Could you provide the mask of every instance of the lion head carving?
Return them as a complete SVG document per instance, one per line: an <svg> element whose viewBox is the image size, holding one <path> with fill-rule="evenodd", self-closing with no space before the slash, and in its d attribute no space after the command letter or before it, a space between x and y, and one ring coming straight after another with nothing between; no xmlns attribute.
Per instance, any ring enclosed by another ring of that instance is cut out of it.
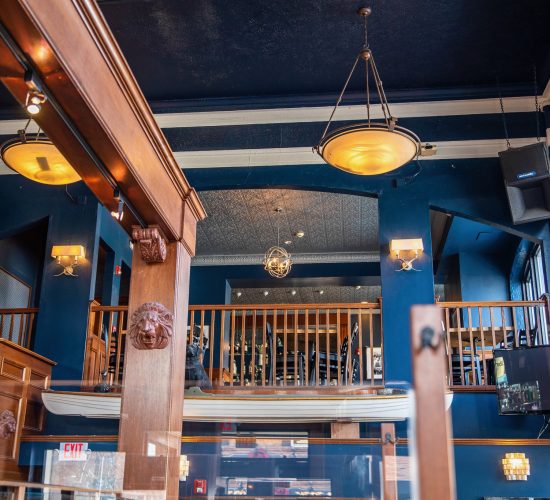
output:
<svg viewBox="0 0 550 500"><path fill-rule="evenodd" d="M16 431L16 420L14 415L12 411L5 409L0 414L0 439L6 439L12 434Z"/></svg>
<svg viewBox="0 0 550 500"><path fill-rule="evenodd" d="M131 340L134 347L141 350L150 349L163 349L168 345L169 340L173 333L173 314L163 305L156 302L149 302L143 304L134 311L131 317L130 326L128 332Z"/></svg>

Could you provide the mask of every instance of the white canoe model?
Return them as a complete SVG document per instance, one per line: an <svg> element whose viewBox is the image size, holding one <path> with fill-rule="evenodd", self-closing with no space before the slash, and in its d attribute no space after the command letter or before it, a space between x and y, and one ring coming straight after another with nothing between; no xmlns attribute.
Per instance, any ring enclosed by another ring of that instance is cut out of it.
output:
<svg viewBox="0 0 550 500"><path fill-rule="evenodd" d="M379 422L404 420L411 416L412 406L410 396L406 394L378 395L365 394L344 396L324 395L307 396L292 394L271 396L254 394L236 395L225 395L204 393L199 390L186 391L183 412L183 421L220 422L278 422L333 422L337 421L360 422ZM81 416L91 418L119 418L121 410L121 394L104 394L80 392L45 391L42 396L45 407L53 414L69 416ZM449 392L446 396L446 408L450 407L454 395Z"/></svg>

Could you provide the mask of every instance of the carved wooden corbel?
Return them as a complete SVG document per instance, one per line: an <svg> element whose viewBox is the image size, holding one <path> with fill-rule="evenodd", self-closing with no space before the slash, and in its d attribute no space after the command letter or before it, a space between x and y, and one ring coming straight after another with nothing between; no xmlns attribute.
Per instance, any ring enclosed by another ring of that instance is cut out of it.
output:
<svg viewBox="0 0 550 500"><path fill-rule="evenodd" d="M5 409L0 414L0 439L6 439L12 434L16 432L17 423L14 414L11 410Z"/></svg>
<svg viewBox="0 0 550 500"><path fill-rule="evenodd" d="M151 226L144 228L134 225L131 238L139 244L142 259L148 264L155 263L161 263L166 260L167 250L166 240L161 230L158 226Z"/></svg>

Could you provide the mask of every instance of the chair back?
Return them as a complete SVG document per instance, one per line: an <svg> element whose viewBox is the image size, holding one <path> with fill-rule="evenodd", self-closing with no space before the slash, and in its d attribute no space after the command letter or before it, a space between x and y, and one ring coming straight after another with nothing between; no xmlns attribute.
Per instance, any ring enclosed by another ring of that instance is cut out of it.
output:
<svg viewBox="0 0 550 500"><path fill-rule="evenodd" d="M352 327L352 331L350 336L346 335L341 345L340 353L341 357L341 359L345 359L348 353L349 345L348 347L348 342L351 336L351 343L352 347L357 336L359 329L359 327L358 322L355 322Z"/></svg>

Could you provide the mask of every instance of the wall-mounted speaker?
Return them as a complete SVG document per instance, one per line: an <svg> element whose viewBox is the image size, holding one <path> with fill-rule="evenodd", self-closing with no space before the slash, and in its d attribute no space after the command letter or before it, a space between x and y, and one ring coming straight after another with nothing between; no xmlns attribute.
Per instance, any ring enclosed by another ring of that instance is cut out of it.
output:
<svg viewBox="0 0 550 500"><path fill-rule="evenodd" d="M510 148L499 153L500 162L503 175L512 218L514 224L524 223L539 220L550 219L550 165L547 146L543 141L534 144L518 148Z"/></svg>

